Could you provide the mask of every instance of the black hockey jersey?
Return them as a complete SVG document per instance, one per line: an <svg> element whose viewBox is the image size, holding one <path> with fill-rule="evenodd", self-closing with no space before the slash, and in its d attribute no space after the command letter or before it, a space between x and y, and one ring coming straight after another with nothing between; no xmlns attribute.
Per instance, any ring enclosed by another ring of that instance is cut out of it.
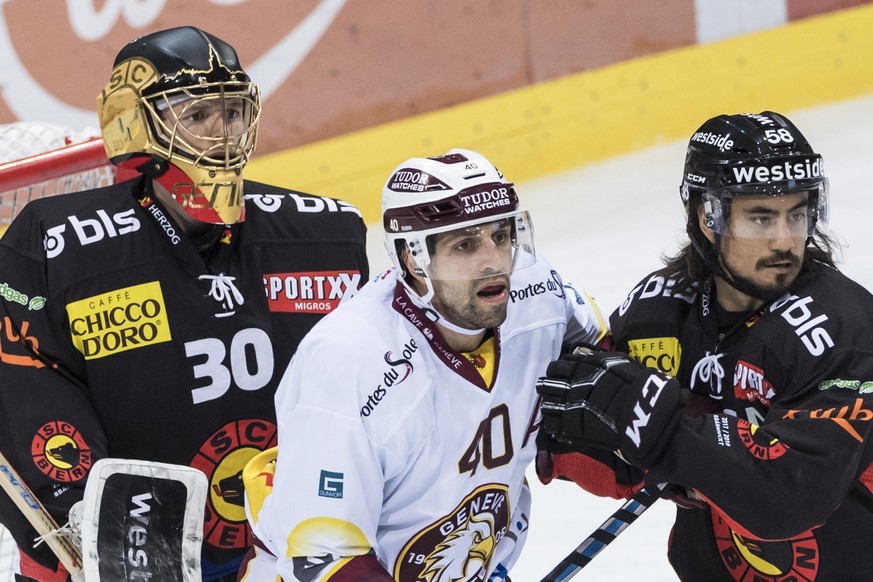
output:
<svg viewBox="0 0 873 582"><path fill-rule="evenodd" d="M244 513L241 469L257 452L277 444L273 392L301 338L319 319L353 296L368 277L364 224L357 209L347 203L251 182L245 184L246 221L225 228L210 253L199 252L148 191L142 178L109 187L30 203L8 229L0 246L0 447L45 505L64 522L67 509L81 497L89 467L102 456L143 459L194 466L208 475L210 492L205 515L204 560L220 565L243 554L252 542ZM1 514L21 545L28 547L33 536L18 512L4 499Z"/></svg>
<svg viewBox="0 0 873 582"><path fill-rule="evenodd" d="M719 325L713 285L685 290L664 271L655 272L638 284L610 319L617 350L630 353L644 363L677 377L692 393L687 412L665 455L647 476L651 482L674 482L698 493L710 504L707 509L678 509L669 551L670 561L683 581L826 581L873 580L873 563L868 550L873 534L873 435L873 296L834 269L815 264L801 274L786 295L728 328Z"/></svg>

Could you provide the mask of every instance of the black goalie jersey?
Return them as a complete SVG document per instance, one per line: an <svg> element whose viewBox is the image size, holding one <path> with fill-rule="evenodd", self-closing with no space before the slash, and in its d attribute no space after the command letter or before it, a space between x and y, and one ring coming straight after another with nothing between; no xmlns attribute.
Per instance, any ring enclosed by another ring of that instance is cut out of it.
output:
<svg viewBox="0 0 873 582"><path fill-rule="evenodd" d="M208 475L210 492L205 514L204 572L234 569L230 562L252 545L243 506L241 469L254 454L276 444L273 392L299 342L316 321L353 296L368 276L364 225L356 208L343 202L246 182L246 221L224 229L208 252L199 251L147 191L141 178L106 188L31 202L9 228L0 245L0 447L49 510L64 524L68 508L81 497L89 467L102 456L142 459L194 466ZM0 514L22 547L31 547L32 532L6 498Z"/></svg>
<svg viewBox="0 0 873 582"><path fill-rule="evenodd" d="M681 290L664 271L654 273L640 283L610 319L618 351L626 351L648 365L675 376L692 392L687 414L660 462L650 472L649 481L676 483L698 493L709 504L706 509L679 509L669 551L670 559L683 581L800 581L873 580L873 565L868 548L873 535L873 473L870 469L873 453L873 299L867 291L833 269L815 264L799 276L786 295L758 311L726 325L711 287Z"/></svg>

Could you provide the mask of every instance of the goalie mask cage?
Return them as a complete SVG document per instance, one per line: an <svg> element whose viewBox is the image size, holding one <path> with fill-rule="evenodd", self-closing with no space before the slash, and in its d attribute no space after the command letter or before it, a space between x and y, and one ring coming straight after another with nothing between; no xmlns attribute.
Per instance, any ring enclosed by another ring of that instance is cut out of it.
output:
<svg viewBox="0 0 873 582"><path fill-rule="evenodd" d="M34 199L109 185L117 179L115 167L108 161L101 138L93 134L77 134L65 128L42 122L20 122L0 126L0 235L25 204ZM0 582L12 582L16 548L10 534L0 524Z"/></svg>

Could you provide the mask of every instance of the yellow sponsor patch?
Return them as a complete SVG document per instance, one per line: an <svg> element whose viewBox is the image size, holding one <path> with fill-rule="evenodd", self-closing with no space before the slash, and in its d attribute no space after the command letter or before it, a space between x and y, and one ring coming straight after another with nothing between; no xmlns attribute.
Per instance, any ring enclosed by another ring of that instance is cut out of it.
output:
<svg viewBox="0 0 873 582"><path fill-rule="evenodd" d="M664 337L660 338L647 338L628 341L630 355L648 367L657 369L671 376L677 376L682 350L677 337Z"/></svg>
<svg viewBox="0 0 873 582"><path fill-rule="evenodd" d="M325 516L305 519L296 525L287 538L287 544L286 557L314 556L324 554L324 548L336 546L344 547L347 554L351 556L367 554L374 545L356 524L338 518Z"/></svg>
<svg viewBox="0 0 873 582"><path fill-rule="evenodd" d="M87 360L97 359L125 351L172 340L160 282L152 282L107 292L67 304L66 309L70 323L72 342Z"/></svg>

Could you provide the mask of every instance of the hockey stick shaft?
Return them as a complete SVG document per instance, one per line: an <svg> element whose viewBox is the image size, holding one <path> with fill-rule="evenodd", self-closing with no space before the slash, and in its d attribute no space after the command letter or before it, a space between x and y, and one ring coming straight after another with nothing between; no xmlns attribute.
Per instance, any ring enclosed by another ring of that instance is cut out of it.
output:
<svg viewBox="0 0 873 582"><path fill-rule="evenodd" d="M646 486L640 490L630 499L626 502L605 521L585 540L544 577L541 582L562 582L573 577L659 498L667 483Z"/></svg>
<svg viewBox="0 0 873 582"><path fill-rule="evenodd" d="M83 580L81 552L76 547L66 536L54 534L59 526L10 464L5 456L0 451L0 486L23 514L68 571L74 581Z"/></svg>

